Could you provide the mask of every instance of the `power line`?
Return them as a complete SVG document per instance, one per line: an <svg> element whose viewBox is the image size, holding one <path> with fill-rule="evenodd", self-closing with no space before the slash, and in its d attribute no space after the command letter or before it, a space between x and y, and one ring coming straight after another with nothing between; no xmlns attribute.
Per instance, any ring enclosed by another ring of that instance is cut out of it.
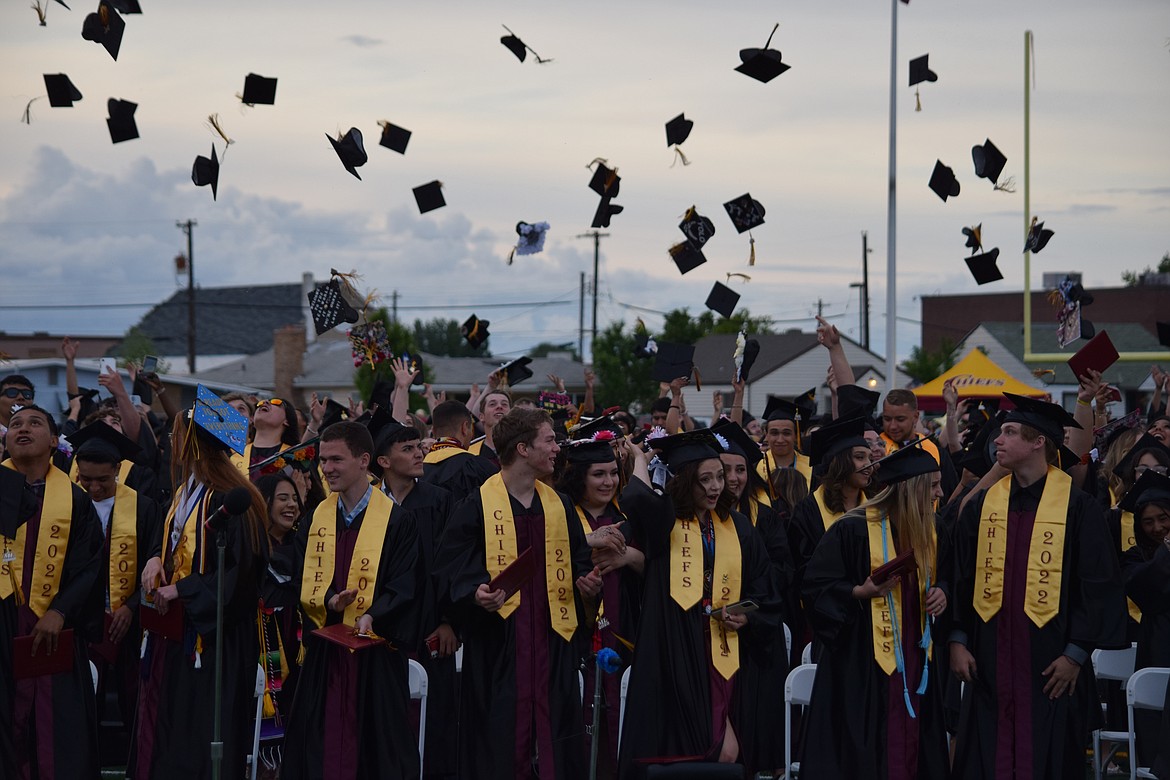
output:
<svg viewBox="0 0 1170 780"><path fill-rule="evenodd" d="M574 303L570 300L555 300L551 301L507 302L497 303L489 302L469 303L411 304L398 306L398 310L413 310L514 308L521 307L536 308ZM165 302L154 301L142 303L90 303L20 304L0 306L4 310L47 310L137 308L158 306ZM234 303L197 300L196 304L198 308L282 309L300 309L299 304Z"/></svg>

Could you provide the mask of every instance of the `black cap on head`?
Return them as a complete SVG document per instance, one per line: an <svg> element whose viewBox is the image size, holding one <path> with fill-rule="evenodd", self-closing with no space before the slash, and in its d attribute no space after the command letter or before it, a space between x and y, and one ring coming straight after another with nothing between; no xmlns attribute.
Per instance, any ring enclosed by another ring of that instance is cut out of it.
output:
<svg viewBox="0 0 1170 780"><path fill-rule="evenodd" d="M229 404L201 384L196 387L196 402L187 412L192 423L207 434L216 447L225 451L229 450L241 455L245 452L249 423L248 419Z"/></svg>
<svg viewBox="0 0 1170 780"><path fill-rule="evenodd" d="M82 100L83 96L66 74L43 74L44 81L49 102L51 107L72 107L74 102Z"/></svg>
<svg viewBox="0 0 1170 780"><path fill-rule="evenodd" d="M1152 501L1158 501L1170 503L1170 477L1147 469L1138 479L1119 504L1120 509L1137 514L1142 506ZM1140 525L1140 519L1135 516L1135 524Z"/></svg>
<svg viewBox="0 0 1170 780"><path fill-rule="evenodd" d="M1045 247L1055 232L1044 228L1044 223L1037 220L1038 219L1033 217L1024 250L1025 252L1038 253Z"/></svg>
<svg viewBox="0 0 1170 780"><path fill-rule="evenodd" d="M218 176L220 167L214 143L211 152L211 157L197 156L194 162L192 172L192 180L196 186L203 186L210 185L213 195L213 200L217 199Z"/></svg>
<svg viewBox="0 0 1170 780"><path fill-rule="evenodd" d="M617 197L620 191L621 177L617 174L617 170L609 168L603 160L598 159L594 161L596 166L588 186L593 191L604 198L612 198Z"/></svg>
<svg viewBox="0 0 1170 780"><path fill-rule="evenodd" d="M612 203L610 197L602 197L591 223L592 228L609 228L612 216L620 213L625 209L621 205Z"/></svg>
<svg viewBox="0 0 1170 780"><path fill-rule="evenodd" d="M931 454L918 446L905 446L877 461L877 467L874 473L874 480L884 485L893 485L916 476L940 471L939 465Z"/></svg>
<svg viewBox="0 0 1170 780"><path fill-rule="evenodd" d="M565 448L567 462L577 464L602 464L616 462L616 457L611 444L609 440L593 441L585 439L570 442Z"/></svg>
<svg viewBox="0 0 1170 780"><path fill-rule="evenodd" d="M997 265L997 259L999 255L999 248L993 248L985 253L964 258L968 268L978 285L982 285L999 280L1004 278Z"/></svg>
<svg viewBox="0 0 1170 780"><path fill-rule="evenodd" d="M98 453L107 458L115 458L121 460L132 460L142 451L140 447L126 436L100 419L81 428L68 437L70 444L74 447L75 456L84 453Z"/></svg>
<svg viewBox="0 0 1170 780"><path fill-rule="evenodd" d="M1007 159L1003 154L988 138L983 145L977 145L972 148L972 155L976 177L989 179L993 184L997 183L1003 169L1006 165Z"/></svg>
<svg viewBox="0 0 1170 780"><path fill-rule="evenodd" d="M694 345L687 345L659 342L651 377L656 381L668 383L679 377L691 376L694 368L693 359L695 349Z"/></svg>
<svg viewBox="0 0 1170 780"><path fill-rule="evenodd" d="M1007 417L1007 412L998 412L980 426L974 441L970 443L957 463L963 468L981 478L987 473L996 462L994 441L998 438L1002 421Z"/></svg>
<svg viewBox="0 0 1170 780"><path fill-rule="evenodd" d="M763 48L749 48L741 49L739 53L741 64L735 70L763 83L767 83L790 68L790 66L782 62L782 55L780 51L768 48L774 34L780 25L776 23Z"/></svg>
<svg viewBox="0 0 1170 780"><path fill-rule="evenodd" d="M962 228L962 234L966 236L965 246L971 249L973 255L982 250L981 231L982 227L981 223L975 226Z"/></svg>
<svg viewBox="0 0 1170 780"><path fill-rule="evenodd" d="M707 260L703 252L688 241L684 241L670 247L668 253L682 275L706 263Z"/></svg>
<svg viewBox="0 0 1170 780"><path fill-rule="evenodd" d="M687 139L693 127L693 121L686 119L684 114L680 114L666 123L665 127L668 147L681 144Z"/></svg>
<svg viewBox="0 0 1170 780"><path fill-rule="evenodd" d="M1170 448L1149 433L1143 433L1142 435L1117 463L1113 470L1114 474L1123 479L1126 472L1134 466L1138 455L1148 450L1158 451L1170 459Z"/></svg>
<svg viewBox="0 0 1170 780"><path fill-rule="evenodd" d="M925 82L937 82L938 76L928 67L929 53L911 60L909 64L909 86L915 86L920 83Z"/></svg>
<svg viewBox="0 0 1170 780"><path fill-rule="evenodd" d="M799 407L793 402L775 395L768 395L763 415L764 421L795 421L799 418L803 419L803 415Z"/></svg>
<svg viewBox="0 0 1170 780"><path fill-rule="evenodd" d="M765 209L760 202L753 199L749 192L723 204L738 233L742 233L764 224Z"/></svg>
<svg viewBox="0 0 1170 780"><path fill-rule="evenodd" d="M321 285L309 292L307 296L317 335L321 335L337 326L342 322L357 323L359 319L359 312L355 309L345 300L338 279L333 279L326 284Z"/></svg>
<svg viewBox="0 0 1170 780"><path fill-rule="evenodd" d="M344 135L336 139L327 134L327 137L340 160L347 171L361 181L361 177L355 169L364 165L368 160L368 156L365 150L361 131L355 127L351 127Z"/></svg>
<svg viewBox="0 0 1170 780"><path fill-rule="evenodd" d="M472 314L461 326L461 335L468 342L472 348L479 348L487 340L490 335L488 328L490 322L486 320L480 320L476 315Z"/></svg>
<svg viewBox="0 0 1170 780"><path fill-rule="evenodd" d="M106 120L112 143L118 143L138 138L140 138L134 115L138 104L129 101L110 98L108 102L108 110L109 116Z"/></svg>
<svg viewBox="0 0 1170 780"><path fill-rule="evenodd" d="M445 206L446 202L442 192L442 183L436 180L414 188L413 193L420 213L426 213Z"/></svg>
<svg viewBox="0 0 1170 780"><path fill-rule="evenodd" d="M824 465L838 453L856 446L869 448L868 442L864 439L865 423L863 416L856 416L836 420L823 426L812 432L809 456L811 465Z"/></svg>
<svg viewBox="0 0 1170 780"><path fill-rule="evenodd" d="M273 105L275 101L277 78L264 77L254 73L250 73L246 76L244 88L240 101L248 105Z"/></svg>
<svg viewBox="0 0 1170 780"><path fill-rule="evenodd" d="M521 356L510 361L502 366L500 370L504 372L506 382L508 386L514 386L534 376L534 372L527 366L532 362L531 358L525 356Z"/></svg>
<svg viewBox="0 0 1170 780"><path fill-rule="evenodd" d="M84 39L99 43L103 46L115 61L117 60L124 31L125 23L113 6L108 0L102 0L99 4L97 11L87 15L83 23L82 35Z"/></svg>
<svg viewBox="0 0 1170 780"><path fill-rule="evenodd" d="M1012 393L1002 394L1016 406L1008 413L1003 422L1015 422L1032 427L1059 446L1064 442L1064 427L1083 428L1061 405L1043 401Z"/></svg>
<svg viewBox="0 0 1170 780"><path fill-rule="evenodd" d="M800 411L804 420L810 420L815 416L817 408L817 388L813 387L806 391L802 394L793 398L793 402Z"/></svg>
<svg viewBox="0 0 1170 780"><path fill-rule="evenodd" d="M335 423L345 421L350 419L350 411L348 406L339 403L331 397L326 400L326 407L320 427L322 431Z"/></svg>
<svg viewBox="0 0 1170 780"><path fill-rule="evenodd" d="M854 384L840 386L837 391L837 405L840 418L846 418L856 416L866 416L871 417L875 414L881 394L877 391L870 390Z"/></svg>
<svg viewBox="0 0 1170 780"><path fill-rule="evenodd" d="M951 168L943 164L941 160L937 160L929 182L929 188L945 202L948 198L957 196L960 191L960 185Z"/></svg>
<svg viewBox="0 0 1170 780"><path fill-rule="evenodd" d="M383 453L386 447L396 435L407 429L407 427L392 417L389 412L380 406L373 409L366 415L362 416L366 418L359 421L364 423L369 431L372 439L375 443L375 454Z"/></svg>
<svg viewBox="0 0 1170 780"><path fill-rule="evenodd" d="M706 307L726 318L731 317L740 298L740 294L722 283L715 282L705 302Z"/></svg>
<svg viewBox="0 0 1170 780"><path fill-rule="evenodd" d="M569 432L572 440L582 440L591 439L599 434L610 434L607 440L620 438L624 435L622 429L616 422L611 415L604 415L579 425Z"/></svg>
<svg viewBox="0 0 1170 780"><path fill-rule="evenodd" d="M716 230L712 220L697 213L696 208L692 205L686 212L679 228L683 233L689 243L696 249L701 249L710 238L715 234Z"/></svg>
<svg viewBox="0 0 1170 780"><path fill-rule="evenodd" d="M744 457L749 468L754 470L756 466L764 457L758 445L746 432L740 425L728 419L721 419L710 428L711 432L722 438L727 443L726 452Z"/></svg>
<svg viewBox="0 0 1170 780"><path fill-rule="evenodd" d="M677 473L680 468L688 463L718 458L722 448L718 441L709 429L698 429L655 439L651 446L661 452L661 458L665 460L672 472Z"/></svg>
<svg viewBox="0 0 1170 780"><path fill-rule="evenodd" d="M385 120L377 122L382 129L379 145L383 146L399 153L404 154L412 134L411 131L393 124Z"/></svg>

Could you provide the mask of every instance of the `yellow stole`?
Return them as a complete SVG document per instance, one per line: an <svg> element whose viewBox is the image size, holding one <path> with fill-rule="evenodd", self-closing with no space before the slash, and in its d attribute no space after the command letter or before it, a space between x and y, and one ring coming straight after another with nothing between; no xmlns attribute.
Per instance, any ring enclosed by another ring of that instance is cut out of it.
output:
<svg viewBox="0 0 1170 780"><path fill-rule="evenodd" d="M1036 516L1029 547L1024 612L1037 627L1043 627L1058 614L1067 514L1071 488L1071 476L1050 465ZM985 623L999 612L1002 602L1007 536L1007 519L1012 477L1008 475L991 487L984 498L978 534L976 583L982 583L982 588L974 593L973 606Z"/></svg>
<svg viewBox="0 0 1170 780"><path fill-rule="evenodd" d="M482 453L482 449L487 438L480 438L469 445L467 451L474 455L478 456Z"/></svg>
<svg viewBox="0 0 1170 780"><path fill-rule="evenodd" d="M891 675L897 670L891 614L885 597L877 597L870 601L874 658L886 675ZM868 536L871 572L888 562L883 546L882 535L882 526L886 521L883 513L875 507L871 506L865 509ZM920 630L924 630L926 615L924 606L926 584L919 576L918 581L920 613ZM901 580L891 591L896 605L902 606ZM931 546L929 571L934 571L936 548ZM893 529L887 526L890 547L894 546ZM933 644L928 650L928 657L932 657ZM901 624L905 624L906 616L901 614ZM932 527L932 542L936 533Z"/></svg>
<svg viewBox="0 0 1170 780"><path fill-rule="evenodd" d="M1128 511L1122 511L1120 515L1120 551L1124 553L1136 545L1135 520L1133 513ZM1135 622L1141 623L1141 612L1137 605L1127 597L1127 605L1128 613Z"/></svg>
<svg viewBox="0 0 1170 780"><path fill-rule="evenodd" d="M352 626L368 610L374 599L377 572L394 504L385 494L375 488L372 493L361 524L346 579L346 590L353 586L357 591L356 599L344 609L343 622ZM333 579L335 569L337 514L340 507L340 496L334 501L324 501L315 510L308 536L308 544L301 583L300 602L307 615L319 627L325 626L327 615L324 596Z"/></svg>
<svg viewBox="0 0 1170 780"><path fill-rule="evenodd" d="M125 484L133 467L134 463L128 460L122 460L119 467L118 480L119 484ZM75 459L70 466L69 479L77 484L79 479L78 474L78 467L77 462Z"/></svg>
<svg viewBox="0 0 1170 780"><path fill-rule="evenodd" d="M776 465L775 458L772 452L769 450L764 453L765 457L760 462L757 466L757 473L764 479L770 482L770 473L780 468ZM811 486L812 476L812 471L810 462L807 456L796 451L792 467L805 477L806 482Z"/></svg>
<svg viewBox="0 0 1170 780"><path fill-rule="evenodd" d="M723 607L740 601L742 585L742 553L733 519L728 515L713 522L715 547L710 627L712 663L723 678L729 680L739 668L738 632L725 630L719 620L719 612ZM672 599L684 610L689 610L701 601L703 593L703 540L699 519L693 518L677 518L671 532L670 557L671 577L670 590Z"/></svg>
<svg viewBox="0 0 1170 780"><path fill-rule="evenodd" d="M564 640L570 641L578 626L573 592L574 585L567 518L561 498L557 492L540 481L535 482L535 492L539 498L544 515L544 543L543 547L547 598L549 606L550 625ZM488 479L480 488L480 496L483 506L485 545L485 567L489 575L493 579L518 557L516 533L510 498L501 475L497 473ZM508 618L520 604L522 594L518 591L505 602L499 613L502 618Z"/></svg>
<svg viewBox="0 0 1170 780"><path fill-rule="evenodd" d="M424 458L424 464L434 464L442 462L451 457L458 454L469 451L456 447L452 446L443 448L436 450L431 450Z"/></svg>
<svg viewBox="0 0 1170 780"><path fill-rule="evenodd" d="M827 507L824 497L824 486L820 485L813 493L814 498L821 516L823 522L824 530L827 531L844 513L837 513L833 512Z"/></svg>
<svg viewBox="0 0 1170 780"><path fill-rule="evenodd" d="M252 449L252 443L248 442L242 455L232 452L229 457L231 461L244 476L250 478L250 465Z"/></svg>
<svg viewBox="0 0 1170 780"><path fill-rule="evenodd" d="M762 505L768 507L772 506L771 500L767 493L761 490L748 500L748 516L754 528L758 525L759 507Z"/></svg>
<svg viewBox="0 0 1170 780"><path fill-rule="evenodd" d="M932 455L936 462L940 462L940 455L937 447L932 440L926 439L921 442L918 446ZM885 445L887 455L891 454L903 446L899 443L894 441L886 433L881 433L880 437L883 441Z"/></svg>
<svg viewBox="0 0 1170 780"><path fill-rule="evenodd" d="M213 491L206 490L202 499L192 508L190 513L186 518L182 518L182 531L174 550L170 551L172 567L172 575L171 584L192 574L196 555L200 558L199 571L202 575L205 568L205 545L201 543L207 534L202 524L207 515L208 505ZM181 494L172 501L164 526L162 539L164 552L168 551L171 541L171 537ZM192 517L196 518L194 524L190 522Z"/></svg>
<svg viewBox="0 0 1170 780"><path fill-rule="evenodd" d="M60 587L65 554L70 535L73 505L72 484L67 474L51 465L47 474L33 563L34 569L31 581L31 592L28 596L28 605L39 618L48 610ZM18 605L25 603L25 595L22 591L24 557L27 528L27 523L18 528L14 541L4 537L4 550L13 554L14 560L0 563L0 600L15 595ZM7 467L15 468L11 459L1 464Z"/></svg>
<svg viewBox="0 0 1170 780"><path fill-rule="evenodd" d="M136 491L123 484L117 484L115 498L109 522L110 551L109 570L109 584L110 610L113 611L124 605L135 588L137 568L137 505L138 499Z"/></svg>

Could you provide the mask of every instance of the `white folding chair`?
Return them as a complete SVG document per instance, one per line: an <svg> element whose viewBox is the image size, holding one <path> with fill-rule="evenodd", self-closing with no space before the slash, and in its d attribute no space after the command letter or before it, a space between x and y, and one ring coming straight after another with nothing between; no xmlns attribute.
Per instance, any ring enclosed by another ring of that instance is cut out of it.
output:
<svg viewBox="0 0 1170 780"><path fill-rule="evenodd" d="M1124 685L1134 671L1136 652L1136 645L1129 648L1116 650L1095 650L1091 657L1094 673L1097 680L1119 681ZM1120 745L1128 740L1128 732L1101 729L1094 731L1092 744L1094 777L1100 780L1103 768L1114 754ZM1102 760L1101 745L1102 741L1115 743L1106 760ZM1103 702L1102 709L1106 707Z"/></svg>
<svg viewBox="0 0 1170 780"><path fill-rule="evenodd" d="M786 680L784 697L785 715L785 772L783 777L787 780L799 775L800 763L792 761L792 708L795 704L806 708L811 700L811 695L816 672L816 664L803 664L790 671Z"/></svg>
<svg viewBox="0 0 1170 780"><path fill-rule="evenodd" d="M786 623L782 623L785 641L786 653L785 658L791 658L792 636L791 630Z"/></svg>
<svg viewBox="0 0 1170 780"><path fill-rule="evenodd" d="M802 652L802 657L801 664L812 664L812 650L813 646L811 642L805 646Z"/></svg>
<svg viewBox="0 0 1170 780"><path fill-rule="evenodd" d="M620 752L620 747L624 722L630 676L632 670L632 666L628 666L623 672L620 685L619 725L618 743L617 747Z"/></svg>
<svg viewBox="0 0 1170 780"><path fill-rule="evenodd" d="M427 672L420 663L412 659L408 659L409 667L409 677L410 699L420 701L420 713L418 743L418 749L420 765L420 780L423 776L423 766L425 751L425 739L427 712L428 689L429 685Z"/></svg>
<svg viewBox="0 0 1170 780"><path fill-rule="evenodd" d="M1170 683L1170 668L1162 667L1150 667L1133 672L1126 685L1127 710L1129 731L1128 739L1130 766L1130 778L1156 778L1147 767L1138 767L1135 740L1134 709L1143 709L1161 711L1166 703L1167 688Z"/></svg>
<svg viewBox="0 0 1170 780"><path fill-rule="evenodd" d="M251 751L247 758L247 763L249 767L249 775L252 780L256 780L258 770L260 737L263 715L263 706L265 687L265 672L263 666L258 663L254 692L254 697L256 701L253 739Z"/></svg>

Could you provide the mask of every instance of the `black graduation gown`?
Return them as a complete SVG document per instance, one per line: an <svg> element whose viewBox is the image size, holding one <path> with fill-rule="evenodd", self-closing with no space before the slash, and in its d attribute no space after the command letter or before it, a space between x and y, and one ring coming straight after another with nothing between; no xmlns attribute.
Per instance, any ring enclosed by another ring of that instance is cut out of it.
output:
<svg viewBox="0 0 1170 780"><path fill-rule="evenodd" d="M854 598L851 589L864 583L872 571L867 521L863 512L847 513L825 532L806 568L802 588L807 618L822 649L805 724L805 739L800 758L802 775L814 778L898 778L941 779L949 776L948 742L943 720L943 670L936 655L929 661L927 690L920 696L916 694L923 675L924 654L919 645L922 630L917 576L903 577L901 603L896 605L905 661L905 682L916 717L908 717L900 672L887 675L874 658L871 604ZM931 584L948 592L946 582Z"/></svg>
<svg viewBox="0 0 1170 780"><path fill-rule="evenodd" d="M457 505L449 521L436 562L441 609L464 644L459 710L460 733L459 776L507 779L532 777L529 761L536 747L540 757L538 773L542 780L584 778L587 772L579 667L588 647L588 623L583 601L574 587L578 629L568 642L550 628L542 554L537 557L535 576L520 589L521 604L506 620L475 605L474 595L479 585L487 583L483 507L477 491ZM528 509L511 497L519 553L532 545L535 552L542 552L544 514L538 494ZM574 580L592 571L589 549L569 497L559 494L566 515Z"/></svg>
<svg viewBox="0 0 1170 780"><path fill-rule="evenodd" d="M412 516L393 509L378 564L375 597L367 612L373 619L373 631L391 643L353 653L311 633L317 627L302 609L306 653L285 735L282 778L410 778L419 776L417 742L409 723L408 711L410 699L407 655L403 649L415 646L422 575L418 545L418 529ZM342 510L337 509L337 545L333 577L324 599L330 601L346 578L356 537L368 513L364 512L346 530ZM326 625L342 622L344 614L326 611Z"/></svg>
<svg viewBox="0 0 1170 780"><path fill-rule="evenodd" d="M1002 724L1004 749L1014 746L1021 764L1027 765L1027 753L1031 753L1031 775L1036 780L1060 780L1081 772L1091 729L1096 728L1101 716L1090 656L1093 649L1125 647L1125 602L1117 560L1098 502L1076 488L1071 488L1065 535L1059 613L1040 629L1023 613L1025 586L1021 569L1026 566L1032 523L1025 520L1038 504L1046 477L1025 489L1013 484L1009 508L1003 603L999 612L985 623L973 609L980 544L978 532L985 491L972 498L962 512L954 534L953 573L947 578L954 583L955 595L949 605L956 632L949 638L964 642L976 660L977 678L966 686L958 728L955 767L956 777L986 780L997 776L997 759L1010 771L1013 755L997 755ZM1082 664L1073 694L1052 701L1042 691L1047 679L1041 674L1059 655L1072 652ZM1029 740L1011 738L1010 722L999 723L998 704L1014 692L1017 696L1017 733L1031 735ZM1014 589L1019 601L1008 599ZM1012 588L1013 573L1019 585Z"/></svg>
<svg viewBox="0 0 1170 780"><path fill-rule="evenodd" d="M1154 667L1170 667L1170 549L1163 543L1148 546L1135 546L1125 553L1122 559L1122 572L1127 596L1135 602L1142 611L1142 619L1138 627L1135 669ZM1139 766L1150 766L1157 752L1166 753L1170 758L1170 745L1162 745L1159 752L1156 734L1158 714L1136 710L1135 715L1137 729Z"/></svg>
<svg viewBox="0 0 1170 780"><path fill-rule="evenodd" d="M269 564L261 583L261 598L265 611L272 610L271 616L265 616L267 631L277 631L288 674L281 682L276 698L277 713L283 721L290 714L300 671L298 657L301 645L301 619L299 605L300 585L304 551L304 537L307 532L308 520L302 520L295 531L290 530L279 542L270 538ZM266 633L265 641L269 649L275 649L276 637Z"/></svg>
<svg viewBox="0 0 1170 780"><path fill-rule="evenodd" d="M805 569L825 531L823 517L811 491L806 497L796 504L791 513L787 527L787 533L790 553L793 560L793 585L792 612L789 625L793 633L793 646L791 662L796 665L805 646L814 639L800 597ZM815 644L813 649L820 649Z"/></svg>
<svg viewBox="0 0 1170 780"><path fill-rule="evenodd" d="M225 569L218 572L216 534L209 530L190 574L176 583L184 611L184 641L172 641L148 631L139 690L139 706L129 776L136 778L205 778L211 776L210 744L213 733L216 630L217 580L223 575L224 605L221 734L224 745L222 772L226 778L241 770L250 751L255 703L254 694L259 658L259 646L256 619L261 580L266 568L266 551L254 549L243 518L234 518L225 524ZM209 514L220 507L226 494L213 493L209 503ZM203 637L196 667L196 636ZM199 557L205 561L203 574L199 574Z"/></svg>
<svg viewBox="0 0 1170 780"><path fill-rule="evenodd" d="M424 463L424 473L420 481L440 487L451 493L456 504L479 489L485 481L500 470L491 461L464 451L436 463Z"/></svg>
<svg viewBox="0 0 1170 780"><path fill-rule="evenodd" d="M619 774L625 779L639 776L641 769L636 759L662 757L705 757L720 750L712 733L712 697L710 681L710 641L705 630L710 621L701 600L684 612L670 594L670 535L677 518L672 503L635 479L629 483L620 501L633 529L635 538L646 554L643 604L630 679L619 760ZM762 609L748 615L748 625L739 634L741 667L733 682L743 673L743 657L751 652L767 652L779 631L778 595L775 591L772 568L761 536L743 514L731 512L741 549L741 600L754 600Z"/></svg>
<svg viewBox="0 0 1170 780"><path fill-rule="evenodd" d="M96 701L86 648L88 641L101 635L103 591L98 579L101 568L101 526L90 499L80 487L72 485L71 525L58 592L49 606L64 616L63 629L74 630L73 665L69 672L18 681L13 680L13 642L16 637L30 633L38 618L26 605L18 607L14 595L0 602L0 776L7 778L97 778L100 773L97 733ZM40 527L40 502L45 490L43 484L26 488L21 514L27 525L25 552L35 551L37 534L48 531ZM30 575L31 553L24 566L26 591ZM19 706L23 698L30 697L28 705Z"/></svg>

